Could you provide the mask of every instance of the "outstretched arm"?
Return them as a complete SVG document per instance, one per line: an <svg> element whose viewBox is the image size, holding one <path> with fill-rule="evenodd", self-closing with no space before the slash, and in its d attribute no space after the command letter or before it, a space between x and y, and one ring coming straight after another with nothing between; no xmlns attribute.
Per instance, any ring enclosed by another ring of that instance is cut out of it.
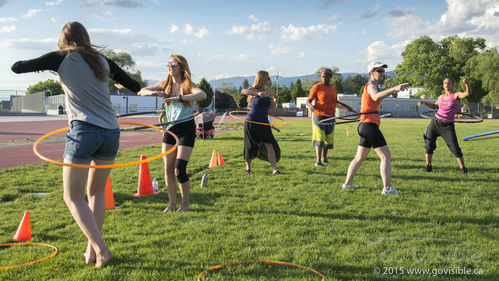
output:
<svg viewBox="0 0 499 281"><path fill-rule="evenodd" d="M379 92L378 91L374 85L369 85L368 89L367 90L368 94L371 96L372 100L377 101L382 100L387 97L391 95L394 97L397 97L398 92L403 90L409 87L409 83L403 83L389 89L384 90Z"/></svg>
<svg viewBox="0 0 499 281"><path fill-rule="evenodd" d="M419 107L424 104L424 105L428 106L428 107L433 109L437 109L439 108L438 103L438 99L436 103L432 103L424 101L418 101L418 105Z"/></svg>

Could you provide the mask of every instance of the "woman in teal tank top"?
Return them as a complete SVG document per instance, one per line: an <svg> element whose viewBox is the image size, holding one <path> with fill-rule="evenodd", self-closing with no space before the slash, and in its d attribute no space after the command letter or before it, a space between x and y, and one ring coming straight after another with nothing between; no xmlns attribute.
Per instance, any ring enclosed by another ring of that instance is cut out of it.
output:
<svg viewBox="0 0 499 281"><path fill-rule="evenodd" d="M168 192L169 206L162 211L165 213L170 211L185 212L189 211L190 182L186 171L188 162L194 146L195 138L195 124L193 118L186 118L193 114L194 108L193 102L200 101L206 99L206 93L191 81L191 73L187 61L183 56L176 54L172 54L167 64L169 73L166 80L151 86L143 88L138 94L142 96L160 96L164 98L164 104L167 121L171 121L182 120L182 122L172 124L166 128L179 137L179 142L176 150L164 157L165 169L165 180ZM174 138L169 134L165 132L161 151L165 152L173 147L176 143ZM182 202L178 210L176 205L177 183L177 179L182 198Z"/></svg>

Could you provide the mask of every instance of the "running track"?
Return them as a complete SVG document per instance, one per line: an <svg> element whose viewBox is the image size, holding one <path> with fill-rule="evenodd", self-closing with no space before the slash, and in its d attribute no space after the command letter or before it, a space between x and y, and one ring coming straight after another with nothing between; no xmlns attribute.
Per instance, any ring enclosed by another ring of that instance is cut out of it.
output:
<svg viewBox="0 0 499 281"><path fill-rule="evenodd" d="M33 145L37 139L50 132L68 126L67 120L65 116L19 117L15 116L3 117L0 120L0 170L7 168L43 163L45 162L36 156L33 151ZM147 131L143 133L130 135L122 135L120 139L120 150L156 144L162 143L162 132ZM45 156L51 159L58 160L62 160L65 146L64 140L60 139L58 143L49 143L47 138L38 145L38 151ZM158 123L158 116L142 116L140 117L131 117L119 119L121 121L136 122L140 123L153 124ZM227 115L223 122L231 122L236 120ZM308 117L285 117L285 119L303 119ZM65 132L54 135L56 136L66 136ZM222 116L217 116L215 123L219 121Z"/></svg>

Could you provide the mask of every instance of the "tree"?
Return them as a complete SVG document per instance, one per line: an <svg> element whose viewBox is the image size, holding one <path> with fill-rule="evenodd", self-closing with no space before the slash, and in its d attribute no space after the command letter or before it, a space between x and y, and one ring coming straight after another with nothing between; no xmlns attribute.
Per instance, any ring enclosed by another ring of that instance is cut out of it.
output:
<svg viewBox="0 0 499 281"><path fill-rule="evenodd" d="M497 71L499 68L499 55L497 47L489 49L474 57L470 59L465 67L465 71L469 74L469 78L474 81L479 80L481 81L481 87L486 94L482 97L481 101L485 103L499 103L499 72Z"/></svg>
<svg viewBox="0 0 499 281"><path fill-rule="evenodd" d="M142 87L146 86L146 82L142 80L141 71L134 71L135 62L131 56L131 55L125 52L116 52L112 50L105 50L101 53L105 56L113 61L121 68L131 77L135 80L138 81L141 86ZM117 92L119 91L114 85L116 82L110 79L109 82L109 92ZM126 88L124 91L130 92Z"/></svg>
<svg viewBox="0 0 499 281"><path fill-rule="evenodd" d="M214 93L212 88L205 78L202 78L198 84L198 87L206 93L207 97L205 100L200 101L196 102L199 108L204 108L209 106L212 102Z"/></svg>
<svg viewBox="0 0 499 281"><path fill-rule="evenodd" d="M359 74L355 74L357 75L347 77L344 81L343 86L344 93L348 93L346 94L353 93L358 95L358 94L368 81L368 77Z"/></svg>
<svg viewBox="0 0 499 281"><path fill-rule="evenodd" d="M45 81L41 81L34 85L28 87L26 93L27 95L42 91L45 91L46 96L60 95L64 93L61 86L57 81L50 79L49 79Z"/></svg>
<svg viewBox="0 0 499 281"><path fill-rule="evenodd" d="M249 83L247 79L244 79L242 85L242 89L246 89L250 87Z"/></svg>
<svg viewBox="0 0 499 281"><path fill-rule="evenodd" d="M307 93L303 90L302 86L301 81L300 79L297 79L296 83L295 83L293 88L292 88L291 92L292 102L293 100L295 104L296 102L296 98L298 97L302 97L307 95Z"/></svg>
<svg viewBox="0 0 499 281"><path fill-rule="evenodd" d="M217 90L221 92L226 93L230 95L237 92L237 90L233 83L223 82L218 88Z"/></svg>
<svg viewBox="0 0 499 281"><path fill-rule="evenodd" d="M419 93L427 97L436 98L442 93L442 82L444 78L449 77L455 81L457 86L455 90L464 90L464 86L458 82L462 76L467 76L465 67L470 59L478 55L485 47L485 40L482 38L461 38L457 36L450 36L439 42L434 42L429 36L423 36L408 44L402 54L403 62L397 66L395 70L397 83L408 82L415 86L421 86L425 89ZM478 99L483 95L479 81L471 81L473 96L469 96L468 100Z"/></svg>

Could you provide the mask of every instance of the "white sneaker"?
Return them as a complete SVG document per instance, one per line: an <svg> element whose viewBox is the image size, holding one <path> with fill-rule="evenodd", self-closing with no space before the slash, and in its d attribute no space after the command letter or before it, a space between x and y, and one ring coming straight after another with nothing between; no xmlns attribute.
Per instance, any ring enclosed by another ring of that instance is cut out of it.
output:
<svg viewBox="0 0 499 281"><path fill-rule="evenodd" d="M342 187L342 189L356 189L360 187L358 185L350 184L343 184Z"/></svg>
<svg viewBox="0 0 499 281"><path fill-rule="evenodd" d="M402 193L398 191L392 186L391 185L390 189L383 188L383 189L381 194L385 195L400 194Z"/></svg>

